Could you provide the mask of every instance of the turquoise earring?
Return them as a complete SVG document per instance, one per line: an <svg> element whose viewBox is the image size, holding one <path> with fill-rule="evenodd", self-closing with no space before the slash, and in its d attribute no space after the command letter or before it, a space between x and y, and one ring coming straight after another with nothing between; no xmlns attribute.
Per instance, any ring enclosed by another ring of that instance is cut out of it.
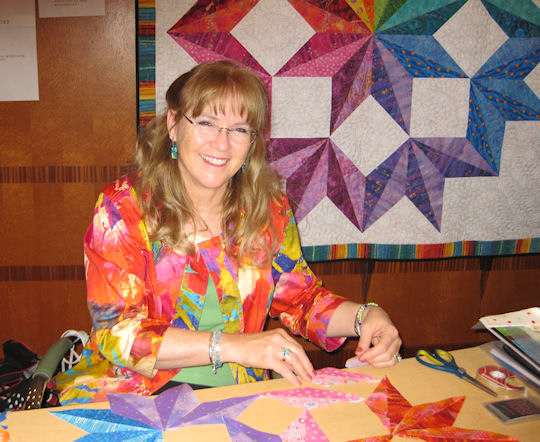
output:
<svg viewBox="0 0 540 442"><path fill-rule="evenodd" d="M171 158L174 159L178 159L178 149L177 145L175 141L172 141L171 148Z"/></svg>
<svg viewBox="0 0 540 442"><path fill-rule="evenodd" d="M241 167L241 172L245 174L246 173L247 165L247 158L246 158Z"/></svg>

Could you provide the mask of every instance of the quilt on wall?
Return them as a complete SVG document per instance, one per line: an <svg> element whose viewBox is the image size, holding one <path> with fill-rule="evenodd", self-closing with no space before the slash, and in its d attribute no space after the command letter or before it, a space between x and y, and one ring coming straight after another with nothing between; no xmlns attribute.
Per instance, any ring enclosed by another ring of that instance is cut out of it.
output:
<svg viewBox="0 0 540 442"><path fill-rule="evenodd" d="M141 126L163 109L166 87L181 73L202 62L229 59L258 72L269 88L272 104L272 124L269 145L269 160L284 178L286 190L296 215L306 260L352 258L405 259L540 253L540 67L540 11L537 0L208 0L138 0L139 122Z"/></svg>

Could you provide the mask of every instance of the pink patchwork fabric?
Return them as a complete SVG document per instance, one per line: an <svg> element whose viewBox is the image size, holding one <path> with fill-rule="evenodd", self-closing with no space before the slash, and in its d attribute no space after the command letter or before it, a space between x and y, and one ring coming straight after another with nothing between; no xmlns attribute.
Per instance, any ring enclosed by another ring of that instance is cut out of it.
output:
<svg viewBox="0 0 540 442"><path fill-rule="evenodd" d="M293 406L306 409L310 409L328 406L340 402L360 402L365 401L363 397L348 393L331 391L308 387L294 389L268 392L260 395L262 397L272 398L286 403Z"/></svg>
<svg viewBox="0 0 540 442"><path fill-rule="evenodd" d="M319 441L325 441L329 440L320 428L310 413L306 409L280 436L283 441L290 442Z"/></svg>
<svg viewBox="0 0 540 442"><path fill-rule="evenodd" d="M316 376L312 383L317 385L329 387L330 386L348 383L365 382L376 382L379 380L371 376L360 373L352 373L344 370L331 367L327 367L316 371Z"/></svg>

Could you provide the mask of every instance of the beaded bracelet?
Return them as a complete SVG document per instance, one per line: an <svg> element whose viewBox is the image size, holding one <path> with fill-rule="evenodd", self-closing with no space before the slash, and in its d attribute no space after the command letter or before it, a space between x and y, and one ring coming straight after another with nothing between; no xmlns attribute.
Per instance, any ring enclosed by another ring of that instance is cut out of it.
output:
<svg viewBox="0 0 540 442"><path fill-rule="evenodd" d="M222 332L221 330L215 330L217 331L212 331L210 340L209 349L209 358L212 365L212 370L215 375L218 368L222 366L220 358L220 339Z"/></svg>
<svg viewBox="0 0 540 442"><path fill-rule="evenodd" d="M361 305L356 314L354 325L354 330L357 335L360 336L360 327L362 323L363 315L363 314L365 310L368 306L378 306L378 304L373 302L371 302Z"/></svg>

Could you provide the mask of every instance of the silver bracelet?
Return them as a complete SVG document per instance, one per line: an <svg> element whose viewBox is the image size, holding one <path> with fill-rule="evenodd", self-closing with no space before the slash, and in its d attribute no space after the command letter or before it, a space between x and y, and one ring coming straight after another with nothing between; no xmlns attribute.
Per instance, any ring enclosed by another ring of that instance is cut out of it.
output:
<svg viewBox="0 0 540 442"><path fill-rule="evenodd" d="M220 358L220 339L222 332L221 330L215 330L217 331L212 331L210 340L209 349L209 358L212 365L212 370L215 375L218 368L222 366Z"/></svg>
<svg viewBox="0 0 540 442"><path fill-rule="evenodd" d="M360 336L360 329L362 322L363 318L363 314L367 307L370 306L378 306L378 304L373 302L369 302L369 303L361 305L358 310L355 317L354 328L354 330L357 336Z"/></svg>

